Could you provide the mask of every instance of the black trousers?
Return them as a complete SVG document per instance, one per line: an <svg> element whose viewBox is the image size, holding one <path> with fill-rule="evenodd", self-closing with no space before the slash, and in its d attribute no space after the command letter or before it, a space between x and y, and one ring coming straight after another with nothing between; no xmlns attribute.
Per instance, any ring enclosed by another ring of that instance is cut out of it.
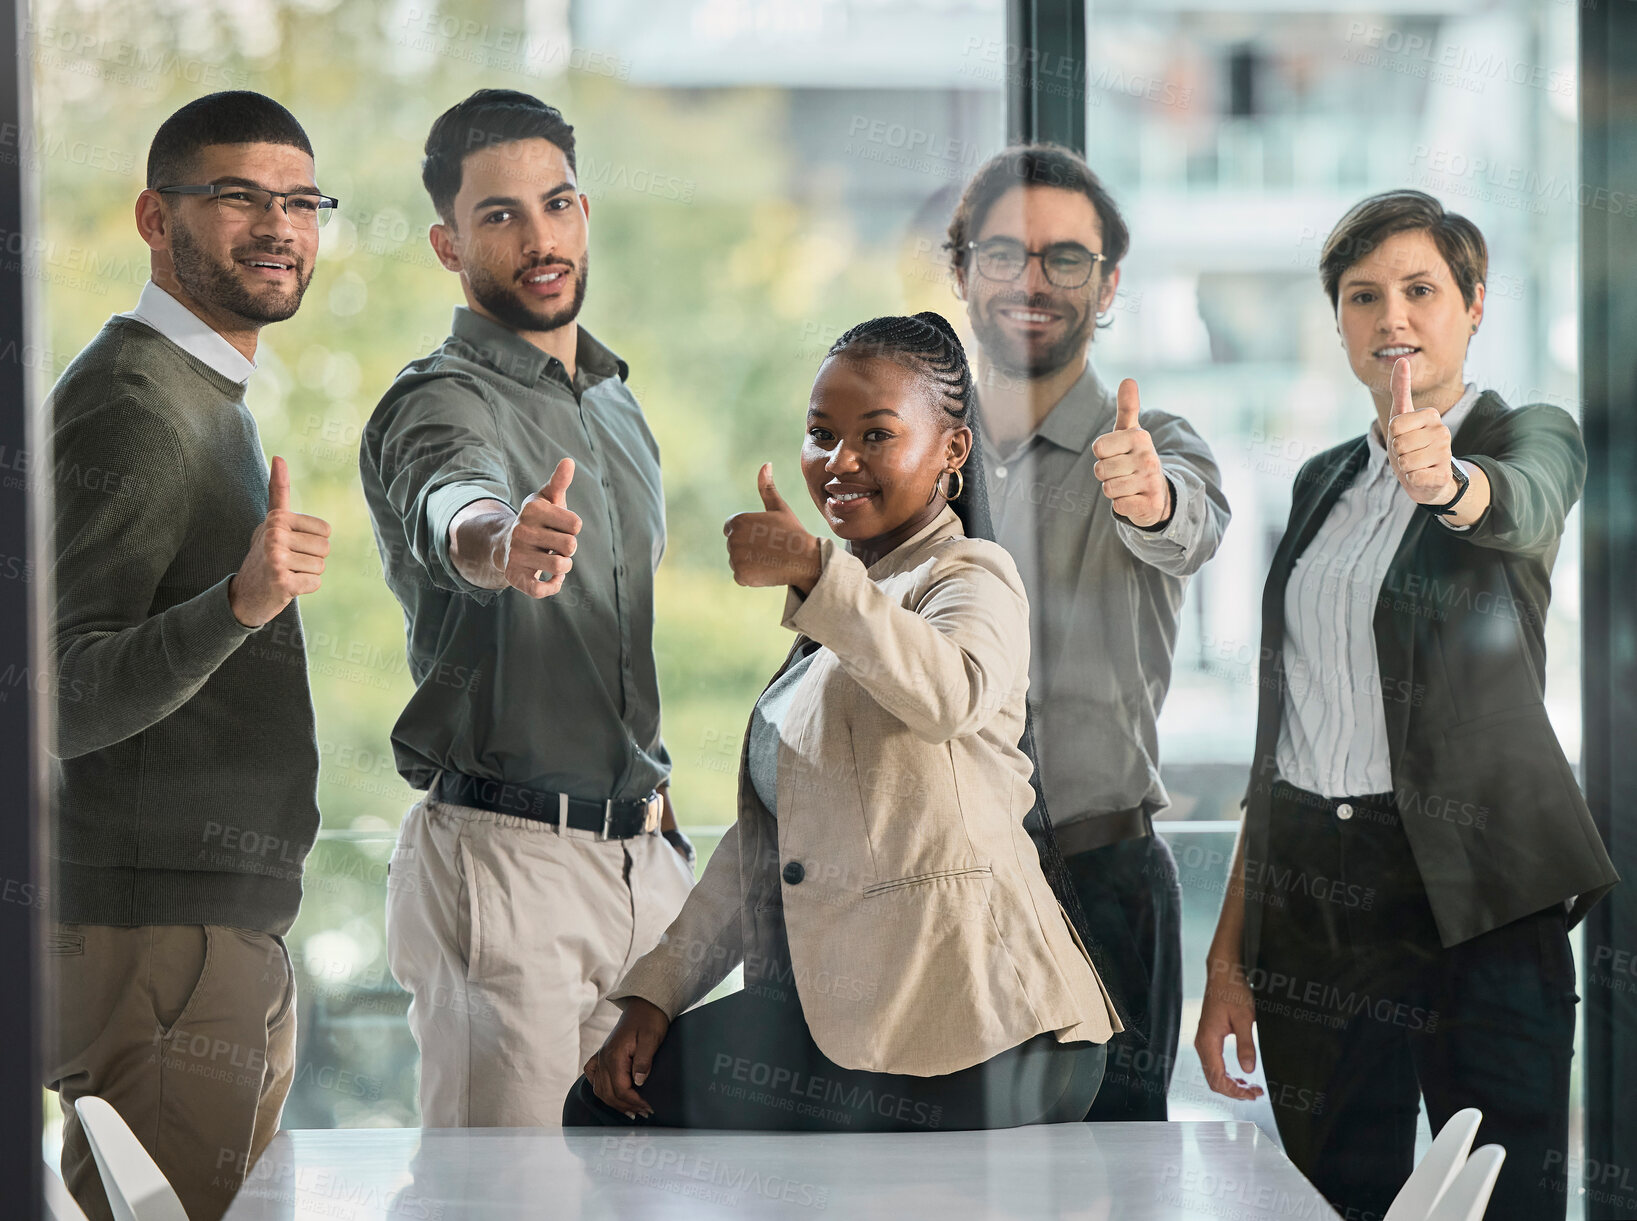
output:
<svg viewBox="0 0 1637 1221"><path fill-rule="evenodd" d="M1176 864L1168 844L1155 834L1065 856L1065 862L1094 938L1098 941L1100 966L1112 977L1103 981L1121 1004L1132 1027L1115 1035L1108 1045L1108 1061L1102 1084L1086 1121L1167 1120L1167 1095L1177 1058L1182 1009L1181 894Z"/></svg>
<svg viewBox="0 0 1637 1221"><path fill-rule="evenodd" d="M844 1069L827 1058L813 1042L793 987L755 985L677 1016L654 1057L650 1074L638 1091L653 1109L653 1116L632 1121L597 1098L583 1074L569 1091L563 1110L564 1126L666 1127L841 1132L886 1132L990 1129L1081 1120L1098 1089L1106 1048L1090 1043L1061 1044L1045 1032L978 1065L947 1075L924 1077Z"/></svg>
<svg viewBox="0 0 1637 1221"><path fill-rule="evenodd" d="M1277 781L1273 788L1269 861L1247 861L1247 901L1264 905L1263 929L1257 961L1249 971L1270 1098L1287 1154L1348 1221L1380 1219L1413 1168L1418 1097L1423 1097L1434 1133L1461 1107L1478 1107L1484 1115L1475 1143L1500 1143L1507 1155L1486 1215L1489 1221L1544 1221L1565 1216L1569 1077L1575 1027L1575 975L1564 910L1556 905L1449 948L1441 945L1422 881L1391 794L1328 800Z"/></svg>

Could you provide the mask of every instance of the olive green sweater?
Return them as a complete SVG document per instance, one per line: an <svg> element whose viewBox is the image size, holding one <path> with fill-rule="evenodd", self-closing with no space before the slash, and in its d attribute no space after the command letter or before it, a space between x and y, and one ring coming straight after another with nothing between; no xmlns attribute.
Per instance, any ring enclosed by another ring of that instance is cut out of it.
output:
<svg viewBox="0 0 1637 1221"><path fill-rule="evenodd" d="M55 538L56 833L54 851L56 917L65 921L113 925L218 923L282 934L291 927L300 902L302 864L317 830L316 780L319 762L301 626L295 602L259 630L247 629L232 616L227 589L266 513L268 469L240 386L138 320L115 316L69 366L53 390Z"/></svg>

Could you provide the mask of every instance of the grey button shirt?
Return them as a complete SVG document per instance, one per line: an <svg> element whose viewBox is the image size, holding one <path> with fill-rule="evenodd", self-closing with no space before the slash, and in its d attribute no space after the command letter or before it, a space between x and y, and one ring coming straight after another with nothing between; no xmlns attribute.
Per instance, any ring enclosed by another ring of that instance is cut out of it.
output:
<svg viewBox="0 0 1637 1221"><path fill-rule="evenodd" d="M1093 472L1092 442L1115 426L1116 401L1089 366L1030 436L1004 454L984 442L997 539L1013 554L1029 596L1032 634L1030 700L1035 712L1042 784L1055 822L1068 823L1090 816L1143 808L1152 813L1170 804L1159 775L1156 723L1167 691L1186 580L1216 552L1230 516L1212 451L1184 419L1156 410L1141 410L1138 422L1151 434L1176 498L1172 519L1163 529L1147 532L1117 517Z"/></svg>
<svg viewBox="0 0 1637 1221"><path fill-rule="evenodd" d="M652 648L653 578L666 542L658 447L626 382L627 366L581 327L572 382L562 363L481 314L457 306L449 338L433 353L406 366L383 397L362 437L360 461L362 480L388 584L405 611L410 669L418 687L391 733L398 770L413 787L427 788L442 769L597 799L642 797L669 776L670 760L661 740L659 694ZM577 464L566 503L583 521L572 570L558 595L536 601L513 589L481 590L461 576L449 555L448 528L453 515L475 499L496 498L516 509L545 483L563 456Z"/></svg>

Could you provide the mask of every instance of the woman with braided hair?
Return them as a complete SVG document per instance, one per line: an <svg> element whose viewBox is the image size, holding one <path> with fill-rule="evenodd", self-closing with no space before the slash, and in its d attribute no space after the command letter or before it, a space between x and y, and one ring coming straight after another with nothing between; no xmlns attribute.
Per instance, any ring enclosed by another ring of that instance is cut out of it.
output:
<svg viewBox="0 0 1637 1221"><path fill-rule="evenodd" d="M1067 912L1075 911L1032 780L1026 701L1029 649L1027 597L1009 555L990 539L966 355L949 322L931 313L874 319L843 334L820 367L810 397L801 463L809 494L842 544L810 535L775 489L769 465L759 475L762 510L730 517L724 531L738 584L788 587L782 623L797 634L788 656L754 707L741 756L738 815L661 943L634 964L610 996L625 1012L566 1100L563 1123L848 1131L981 1129L1082 1119L1101 1083L1107 1039L1122 1026ZM744 990L690 1009L741 962Z"/></svg>

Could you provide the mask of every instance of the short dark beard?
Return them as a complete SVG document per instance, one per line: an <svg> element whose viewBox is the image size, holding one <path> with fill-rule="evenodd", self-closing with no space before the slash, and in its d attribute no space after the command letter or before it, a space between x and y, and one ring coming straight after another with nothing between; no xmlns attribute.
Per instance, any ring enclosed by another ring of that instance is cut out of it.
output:
<svg viewBox="0 0 1637 1221"><path fill-rule="evenodd" d="M1062 305L1054 299L1006 294L991 298L970 312L974 333L988 361L992 366L1009 375L1031 379L1045 378L1078 361L1082 361L1095 329L1095 309L1088 308L1077 327L1071 330L1058 342L1044 349L1016 357L1011 349L1012 341L992 318L992 311L1003 306L1044 307Z"/></svg>
<svg viewBox="0 0 1637 1221"><path fill-rule="evenodd" d="M261 254L290 258L294 263L297 281L292 293L270 301L257 297L243 283L235 261L218 262L209 255L178 217L172 215L170 262L178 282L192 300L209 308L231 314L252 324L261 325L283 321L296 314L313 273L296 254L286 249L259 245L233 252L233 259Z"/></svg>
<svg viewBox="0 0 1637 1221"><path fill-rule="evenodd" d="M526 332L553 331L574 321L582 308L587 290L589 252L582 254L577 266L557 257L531 264L507 283L483 268L468 267L468 280L474 300L499 322L515 331ZM572 268L576 281L572 302L554 310L541 310L530 305L513 285L521 277L541 268L554 265Z"/></svg>

